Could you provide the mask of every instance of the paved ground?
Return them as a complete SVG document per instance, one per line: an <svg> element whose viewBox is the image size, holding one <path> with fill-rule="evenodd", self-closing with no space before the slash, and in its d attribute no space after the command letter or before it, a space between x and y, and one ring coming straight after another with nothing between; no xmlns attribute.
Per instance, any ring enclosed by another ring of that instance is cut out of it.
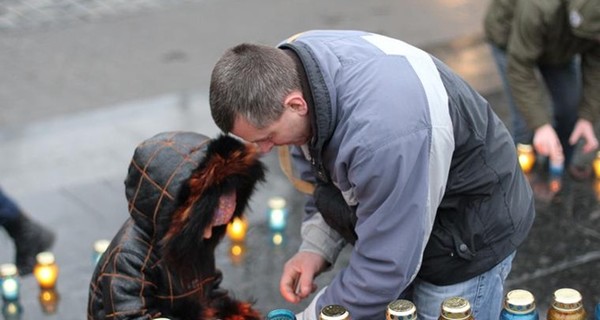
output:
<svg viewBox="0 0 600 320"><path fill-rule="evenodd" d="M122 182L133 150L139 142L160 131L189 130L215 135L217 131L209 116L206 96L209 72L218 55L229 46L242 41L274 43L298 31L313 28L352 28L373 30L400 37L433 53L449 64L487 97L501 117L506 118L506 107L489 53L481 38L480 21L486 1L406 1L395 3L380 1L283 2L279 1L172 1L168 4L159 1L29 0L0 2L0 183L35 218L51 226L59 235L54 251L61 268L58 290L61 297L56 314L43 314L38 298L38 290L33 277L24 278L22 290L23 319L84 319L87 298L87 286L93 267L91 260L93 240L111 238L127 215ZM516 258L508 287L529 289L537 296L541 312L546 311L553 289L572 286L583 293L588 311L600 300L600 212L599 207L600 187L592 181L575 183L566 179L560 192L551 192L547 178L540 169L530 177L537 196L538 216L530 237ZM262 186L253 201L249 219L250 226L242 258L229 256L230 242L226 240L219 248L219 264L225 274L225 284L239 297L253 297L263 312L280 306L299 311L304 305L289 305L280 298L277 288L281 266L298 245L298 230L290 226L286 231L284 245L274 246L266 224L266 200L275 195L286 197L291 211L289 226L297 225L302 200L281 174L273 154L264 158L270 169L268 183ZM14 251L6 234L0 233L0 262L10 261ZM319 280L321 286L347 261L347 250L334 269Z"/></svg>

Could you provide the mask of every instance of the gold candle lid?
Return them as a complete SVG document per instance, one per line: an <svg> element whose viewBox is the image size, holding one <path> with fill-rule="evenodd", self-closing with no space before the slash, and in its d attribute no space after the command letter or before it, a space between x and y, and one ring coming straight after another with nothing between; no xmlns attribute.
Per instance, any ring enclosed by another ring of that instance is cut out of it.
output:
<svg viewBox="0 0 600 320"><path fill-rule="evenodd" d="M572 311L577 310L583 306L582 301L582 296L577 290L569 288L562 288L554 291L554 300L552 306L556 309L562 311Z"/></svg>
<svg viewBox="0 0 600 320"><path fill-rule="evenodd" d="M402 299L398 299L389 303L387 307L387 320L393 320L395 319L400 320L409 320L416 319L416 307L411 301Z"/></svg>
<svg viewBox="0 0 600 320"><path fill-rule="evenodd" d="M340 305L329 305L322 308L320 314L320 319L323 320L342 320L349 319L349 313L346 308Z"/></svg>
<svg viewBox="0 0 600 320"><path fill-rule="evenodd" d="M534 297L532 293L526 290L521 289L517 289L511 291L507 293L505 301L504 308L516 314L525 314L530 312L535 309L535 301Z"/></svg>
<svg viewBox="0 0 600 320"><path fill-rule="evenodd" d="M286 205L286 200L282 197L273 197L268 200L268 205L270 209L283 209Z"/></svg>
<svg viewBox="0 0 600 320"><path fill-rule="evenodd" d="M53 254L53 253L46 251L45 252L41 252L36 255L36 259L37 263L43 265L47 265L54 264L55 262L55 258Z"/></svg>
<svg viewBox="0 0 600 320"><path fill-rule="evenodd" d="M533 150L533 149L532 145L528 144L519 143L517 144L517 148L519 151L526 152L532 152Z"/></svg>
<svg viewBox="0 0 600 320"><path fill-rule="evenodd" d="M471 311L470 304L467 299L460 297L450 297L443 301L441 310L441 314L444 319L467 319L471 315Z"/></svg>
<svg viewBox="0 0 600 320"><path fill-rule="evenodd" d="M18 274L18 270L15 264L9 263L4 264L0 265L0 277L4 277L15 276Z"/></svg>

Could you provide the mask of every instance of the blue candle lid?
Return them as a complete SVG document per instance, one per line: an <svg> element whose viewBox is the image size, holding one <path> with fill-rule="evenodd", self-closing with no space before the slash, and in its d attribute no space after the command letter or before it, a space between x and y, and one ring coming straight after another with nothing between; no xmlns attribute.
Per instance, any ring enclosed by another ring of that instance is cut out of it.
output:
<svg viewBox="0 0 600 320"><path fill-rule="evenodd" d="M274 309L267 314L267 320L294 320L296 319L295 314L291 310L285 309Z"/></svg>

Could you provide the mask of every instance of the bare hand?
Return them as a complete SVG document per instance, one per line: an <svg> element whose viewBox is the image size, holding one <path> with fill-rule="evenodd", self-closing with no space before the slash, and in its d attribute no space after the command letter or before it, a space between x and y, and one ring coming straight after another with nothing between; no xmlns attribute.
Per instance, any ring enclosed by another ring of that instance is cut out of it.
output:
<svg viewBox="0 0 600 320"><path fill-rule="evenodd" d="M579 139L584 139L585 143L582 149L583 153L588 153L597 149L599 144L597 139L595 135L593 126L591 122L587 120L583 119L579 119L576 124L574 129L569 139L569 144L573 145L577 143Z"/></svg>
<svg viewBox="0 0 600 320"><path fill-rule="evenodd" d="M544 156L548 156L550 160L558 163L564 161L564 156L561 144L555 131L553 127L550 124L546 124L535 130L533 141L534 147L537 153Z"/></svg>
<svg viewBox="0 0 600 320"><path fill-rule="evenodd" d="M299 252L286 262L280 281L280 292L284 299L292 303L297 303L317 290L317 286L314 282L315 277L325 269L328 263L323 257L315 253L309 252Z"/></svg>

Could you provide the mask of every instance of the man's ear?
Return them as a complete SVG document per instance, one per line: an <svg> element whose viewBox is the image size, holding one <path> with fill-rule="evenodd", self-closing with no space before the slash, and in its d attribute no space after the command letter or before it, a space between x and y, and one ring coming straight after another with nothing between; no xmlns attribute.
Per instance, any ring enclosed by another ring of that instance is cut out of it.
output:
<svg viewBox="0 0 600 320"><path fill-rule="evenodd" d="M297 90L288 94L285 98L284 103L284 107L289 109L302 115L307 114L308 112L308 106L305 99L304 98L302 92Z"/></svg>

